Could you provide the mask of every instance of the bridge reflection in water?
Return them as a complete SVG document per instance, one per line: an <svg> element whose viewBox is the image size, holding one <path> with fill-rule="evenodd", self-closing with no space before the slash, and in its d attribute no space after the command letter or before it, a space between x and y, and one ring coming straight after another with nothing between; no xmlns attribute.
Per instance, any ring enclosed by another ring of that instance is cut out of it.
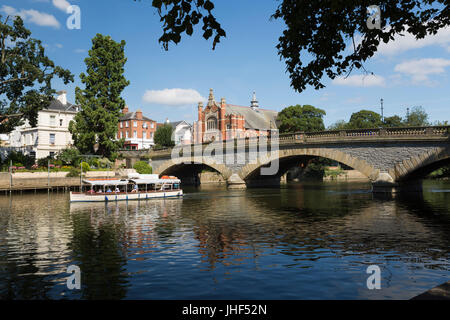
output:
<svg viewBox="0 0 450 320"><path fill-rule="evenodd" d="M158 200L100 204L69 204L65 195L26 195L0 198L0 298L133 298L166 299L255 298L259 299L390 298L407 299L446 281L450 267L450 215L450 185L446 182L427 181L422 197L399 196L395 198L377 197L370 192L370 184L292 184L276 189L227 190L223 188L188 188L183 199ZM80 266L82 273L82 291L70 291L65 285L67 267L70 263ZM366 288L366 267L372 264L378 264L382 271L382 290L371 291Z"/></svg>

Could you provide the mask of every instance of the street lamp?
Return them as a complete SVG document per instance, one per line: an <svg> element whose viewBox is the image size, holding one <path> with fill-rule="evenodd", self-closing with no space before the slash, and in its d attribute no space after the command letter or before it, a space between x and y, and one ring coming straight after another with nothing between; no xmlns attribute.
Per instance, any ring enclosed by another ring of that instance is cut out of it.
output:
<svg viewBox="0 0 450 320"><path fill-rule="evenodd" d="M381 104L381 117L383 123L384 121L384 111L383 104L384 100L382 99L380 100Z"/></svg>

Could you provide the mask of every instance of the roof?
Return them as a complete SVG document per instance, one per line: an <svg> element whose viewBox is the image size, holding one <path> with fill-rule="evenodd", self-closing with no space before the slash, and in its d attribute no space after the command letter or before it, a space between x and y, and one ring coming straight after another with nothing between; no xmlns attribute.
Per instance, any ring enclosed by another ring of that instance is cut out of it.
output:
<svg viewBox="0 0 450 320"><path fill-rule="evenodd" d="M106 185L110 186L121 185L125 185L129 182L126 180L120 180L117 179L113 180L83 180L84 183L89 184L94 186L95 185L105 186Z"/></svg>
<svg viewBox="0 0 450 320"><path fill-rule="evenodd" d="M129 112L124 114L123 114L119 117L119 121L132 120L139 120L150 121L154 122L155 121L147 117L143 116L142 115L142 119L138 119L136 116L136 112Z"/></svg>
<svg viewBox="0 0 450 320"><path fill-rule="evenodd" d="M170 125L175 129L179 124L184 123L189 126L193 126L187 122L183 120L179 121L169 122Z"/></svg>
<svg viewBox="0 0 450 320"><path fill-rule="evenodd" d="M129 179L129 181L134 183L137 184L154 184L161 183L159 184L170 183L180 183L180 179L143 179L137 178L139 179Z"/></svg>
<svg viewBox="0 0 450 320"><path fill-rule="evenodd" d="M43 109L46 110L51 110L58 111L71 112L75 113L78 112L79 108L79 106L78 105L74 105L70 103L65 104L67 105L62 104L59 100L55 99L50 103L50 104L47 109Z"/></svg>
<svg viewBox="0 0 450 320"><path fill-rule="evenodd" d="M255 108L226 104L226 115L230 115L235 114L244 116L245 122L245 128L250 129L268 130L277 128L277 124L276 120L278 113L277 111L269 110L259 108Z"/></svg>

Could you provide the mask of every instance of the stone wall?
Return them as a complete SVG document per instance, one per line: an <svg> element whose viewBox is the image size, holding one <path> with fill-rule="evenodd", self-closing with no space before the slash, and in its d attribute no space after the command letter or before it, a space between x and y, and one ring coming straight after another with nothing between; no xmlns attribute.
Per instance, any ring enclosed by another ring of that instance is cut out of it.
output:
<svg viewBox="0 0 450 320"><path fill-rule="evenodd" d="M199 174L200 182L200 184L222 184L226 183L226 182L220 174L215 172L204 172Z"/></svg>

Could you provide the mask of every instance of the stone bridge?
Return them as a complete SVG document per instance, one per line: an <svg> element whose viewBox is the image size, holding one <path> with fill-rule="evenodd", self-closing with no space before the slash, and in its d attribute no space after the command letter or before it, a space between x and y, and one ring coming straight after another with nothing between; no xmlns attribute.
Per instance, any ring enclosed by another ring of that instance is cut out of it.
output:
<svg viewBox="0 0 450 320"><path fill-rule="evenodd" d="M359 171L371 180L374 192L395 192L401 190L421 190L421 179L438 168L450 163L450 126L436 126L432 127L384 128L375 129L330 131L307 133L301 132L292 134L273 136L268 139L260 138L237 139L225 142L215 142L207 144L187 145L171 149L147 152L145 155L136 151L123 152L123 156L136 159L144 157L150 158L155 173L163 175L178 175L182 180L191 178L206 167L212 168L221 174L230 187L243 187L279 182L282 175L303 160L317 157L321 157L337 161ZM276 173L265 175L262 170L278 166Z"/></svg>

